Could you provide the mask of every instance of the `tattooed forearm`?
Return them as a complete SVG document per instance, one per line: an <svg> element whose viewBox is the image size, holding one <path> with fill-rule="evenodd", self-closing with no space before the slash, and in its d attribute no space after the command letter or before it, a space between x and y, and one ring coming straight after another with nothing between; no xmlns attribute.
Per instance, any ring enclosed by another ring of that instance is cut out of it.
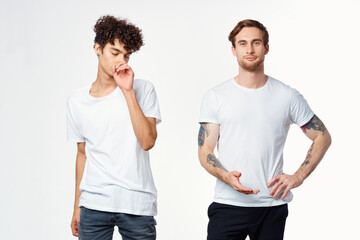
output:
<svg viewBox="0 0 360 240"><path fill-rule="evenodd" d="M205 136L208 136L207 128L207 124L205 123L201 123L198 135L198 144L200 147L203 146L205 140Z"/></svg>
<svg viewBox="0 0 360 240"><path fill-rule="evenodd" d="M301 127L303 131L306 135L307 131L307 129L311 129L311 128L318 131L321 131L323 134L324 135L326 131L326 128L321 120L315 115L314 115L312 119L307 123L303 126Z"/></svg>
<svg viewBox="0 0 360 240"><path fill-rule="evenodd" d="M216 167L220 168L224 170L226 170L221 164L217 158L212 154L208 154L207 158L207 162L214 167Z"/></svg>
<svg viewBox="0 0 360 240"><path fill-rule="evenodd" d="M312 157L311 153L312 153L314 142L309 149L307 153L306 159L305 160L302 165L302 166L309 165L310 163L310 158Z"/></svg>

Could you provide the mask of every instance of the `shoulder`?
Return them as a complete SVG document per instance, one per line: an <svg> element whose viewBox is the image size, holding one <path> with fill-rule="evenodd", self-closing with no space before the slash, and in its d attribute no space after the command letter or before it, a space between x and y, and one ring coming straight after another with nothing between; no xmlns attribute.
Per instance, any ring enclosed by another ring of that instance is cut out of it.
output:
<svg viewBox="0 0 360 240"><path fill-rule="evenodd" d="M211 88L207 91L205 95L216 95L214 96L222 95L222 93L228 93L229 89L233 89L234 84L233 81L234 81L233 79L229 79Z"/></svg>
<svg viewBox="0 0 360 240"><path fill-rule="evenodd" d="M278 88L283 90L288 91L290 92L292 88L288 85L281 81L270 76L268 76L268 81L270 81L270 85L275 88Z"/></svg>
<svg viewBox="0 0 360 240"><path fill-rule="evenodd" d="M152 83L150 81L142 79L134 79L133 86L134 90L137 91L142 91L146 92L150 91L155 88L154 87Z"/></svg>
<svg viewBox="0 0 360 240"><path fill-rule="evenodd" d="M276 92L277 94L281 94L290 97L292 97L292 95L298 93L296 89L291 87L290 85L283 83L285 82L279 81L279 80L269 76L269 85L272 91Z"/></svg>
<svg viewBox="0 0 360 240"><path fill-rule="evenodd" d="M214 92L223 91L221 90L226 90L233 87L234 83L234 79L232 78L230 79L229 79L217 85L210 90L213 90Z"/></svg>
<svg viewBox="0 0 360 240"><path fill-rule="evenodd" d="M68 104L72 104L80 101L85 98L88 93L89 90L91 86L91 84L86 85L74 91L67 99Z"/></svg>
<svg viewBox="0 0 360 240"><path fill-rule="evenodd" d="M153 85L150 81L142 79L134 79L133 86L136 96L138 100L144 99L150 96L151 97L157 96L156 95L155 89Z"/></svg>

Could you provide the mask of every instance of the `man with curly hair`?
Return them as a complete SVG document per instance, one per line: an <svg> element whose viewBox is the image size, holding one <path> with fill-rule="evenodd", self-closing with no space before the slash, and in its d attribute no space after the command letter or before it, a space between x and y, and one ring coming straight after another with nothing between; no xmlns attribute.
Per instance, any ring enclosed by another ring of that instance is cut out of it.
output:
<svg viewBox="0 0 360 240"><path fill-rule="evenodd" d="M156 239L155 218L157 210L157 191L155 187L150 167L148 151L154 146L157 135L156 125L161 121L158 99L153 85L147 80L134 79L134 72L128 64L130 56L133 52L138 51L143 44L141 30L125 20L116 18L112 16L104 16L99 18L94 28L96 34L94 47L98 60L98 71L96 81L78 90L75 94L68 98L67 105L67 140L77 142L76 175L74 211L71 223L72 234L82 240L112 239L114 226L117 226L124 240L133 239Z"/></svg>
<svg viewBox="0 0 360 240"><path fill-rule="evenodd" d="M203 99L200 116L200 129L198 137L198 151L201 164L208 172L217 178L214 201L209 207L208 240L227 240L231 239L244 240L249 236L251 240L279 240L283 239L285 224L288 213L287 205L292 199L291 189L300 186L316 167L323 157L331 143L331 137L323 122L315 115L302 95L296 90L274 78L264 74L264 65L265 55L269 52L268 35L267 29L258 21L248 19L239 22L232 31L229 36L232 46L232 52L238 63L238 75L209 90ZM294 123L301 127L306 136L313 142L308 151L305 161L294 174L283 174L283 149L289 128ZM218 147L218 157L213 153L216 146Z"/></svg>

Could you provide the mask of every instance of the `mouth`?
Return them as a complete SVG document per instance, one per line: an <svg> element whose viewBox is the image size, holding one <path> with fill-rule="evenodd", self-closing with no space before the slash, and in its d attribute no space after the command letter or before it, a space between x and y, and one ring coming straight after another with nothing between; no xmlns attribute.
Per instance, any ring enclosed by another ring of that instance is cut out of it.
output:
<svg viewBox="0 0 360 240"><path fill-rule="evenodd" d="M249 61L253 61L257 58L254 56L248 56L244 58Z"/></svg>

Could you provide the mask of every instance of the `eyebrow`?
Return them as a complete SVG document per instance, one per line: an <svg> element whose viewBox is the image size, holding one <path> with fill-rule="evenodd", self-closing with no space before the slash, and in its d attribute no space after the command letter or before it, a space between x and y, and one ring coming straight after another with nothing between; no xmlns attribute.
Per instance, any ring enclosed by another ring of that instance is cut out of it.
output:
<svg viewBox="0 0 360 240"><path fill-rule="evenodd" d="M112 47L111 46L111 50L113 50L118 52L123 53L122 51L116 48ZM133 53L130 51L125 54L126 55L130 55Z"/></svg>
<svg viewBox="0 0 360 240"><path fill-rule="evenodd" d="M262 43L262 39L252 39L251 42L257 41L261 41ZM239 40L238 43L244 42L248 42L245 40Z"/></svg>

